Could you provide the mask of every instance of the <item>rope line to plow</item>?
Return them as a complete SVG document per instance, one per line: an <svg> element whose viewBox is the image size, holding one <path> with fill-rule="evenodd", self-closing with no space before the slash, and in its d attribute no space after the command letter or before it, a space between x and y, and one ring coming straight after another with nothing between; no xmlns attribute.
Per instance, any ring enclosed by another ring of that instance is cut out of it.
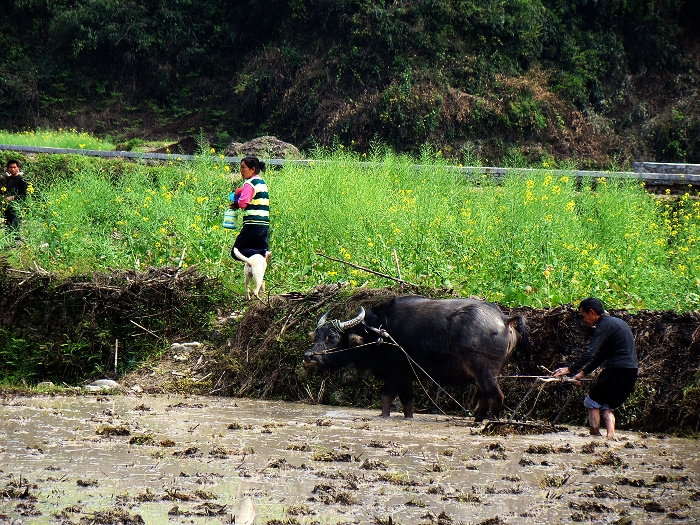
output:
<svg viewBox="0 0 700 525"><path fill-rule="evenodd" d="M412 358L402 346L398 344L387 330L380 328L376 328L366 325L364 326L378 335L377 341L357 345L350 348L341 348L337 347L313 353L316 355L323 355L348 351L367 346L378 344L387 344L395 346L403 352L407 359L415 378L418 382L425 395L433 405L443 415L447 415L428 393L426 388L423 384L415 368L416 367L431 381L435 384L439 391L445 393L465 414L470 412L436 381L416 360ZM582 381L591 381L592 379L586 378L575 380L573 378L529 375L497 376L499 378L536 379L530 389L516 406L508 420L510 422L514 419L519 409L537 385L540 382L540 388L538 392L533 405L529 412L523 417L527 419L533 411L542 392L546 384L551 382L566 383L580 383ZM384 341L386 337L390 342Z"/></svg>
<svg viewBox="0 0 700 525"><path fill-rule="evenodd" d="M342 348L336 347L317 352L313 352L312 355L323 355L336 353L353 350L366 346L378 344L387 344L395 346L402 351L407 358L415 377L426 396L434 406L443 415L447 415L429 395L414 367L418 367L436 386L439 390L444 393L466 413L470 412L448 392L419 365L407 352L402 346L398 344L390 334L386 330L365 325L366 328L376 333L379 337L377 341L362 344L347 348ZM390 339L390 342L384 341L384 337Z"/></svg>
<svg viewBox="0 0 700 525"><path fill-rule="evenodd" d="M380 341L385 344L391 344L399 348L407 358L415 377L422 389L425 395L442 415L446 415L445 413L437 404L428 393L414 367L418 367L436 386L440 391L445 393L449 398L461 408L464 413L470 412L448 392L419 365L407 352L402 346L398 344L390 334L385 330L368 327L380 335ZM381 340L382 337L387 337L392 343L386 343Z"/></svg>

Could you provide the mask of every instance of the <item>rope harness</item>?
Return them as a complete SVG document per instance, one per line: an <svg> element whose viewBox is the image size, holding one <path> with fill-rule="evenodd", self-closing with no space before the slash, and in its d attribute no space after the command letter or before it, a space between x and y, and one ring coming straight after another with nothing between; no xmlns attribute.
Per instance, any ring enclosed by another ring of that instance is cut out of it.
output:
<svg viewBox="0 0 700 525"><path fill-rule="evenodd" d="M335 347L316 352L309 353L311 356L318 355L324 355L348 351L367 346L378 344L385 344L394 346L401 350L406 357L416 380L417 380L424 393L434 406L442 415L446 415L428 393L419 376L415 368L417 368L431 381L435 384L439 392L444 393L466 413L470 412L461 404L434 379L412 358L402 346L398 344L388 331L380 327L376 328L368 325L362 320L362 324L366 330L373 332L378 336L378 340L346 348ZM344 332L338 320L328 321L339 334Z"/></svg>
<svg viewBox="0 0 700 525"><path fill-rule="evenodd" d="M363 326L373 331L379 335L379 338L375 341L370 342L346 348L336 347L328 348L320 351L312 352L308 352L308 355L312 356L333 354L357 349L363 347L378 344L389 344L397 346L403 350L393 339L391 343L384 341L381 334L386 334L385 337L390 337L386 330L370 327L363 322ZM340 325L340 321L336 320L328 321L338 333L343 333L344 331Z"/></svg>

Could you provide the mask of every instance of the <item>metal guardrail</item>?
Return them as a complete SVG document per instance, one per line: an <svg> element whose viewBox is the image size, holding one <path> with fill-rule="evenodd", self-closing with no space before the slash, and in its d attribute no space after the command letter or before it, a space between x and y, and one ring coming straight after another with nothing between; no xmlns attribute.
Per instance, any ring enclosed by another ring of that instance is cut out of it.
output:
<svg viewBox="0 0 700 525"><path fill-rule="evenodd" d="M700 175L700 164L678 163L643 162L633 162L633 169L635 173L651 173L674 174Z"/></svg>
<svg viewBox="0 0 700 525"><path fill-rule="evenodd" d="M636 162L632 164L635 171L630 172L571 170L550 170L555 173L573 174L578 178L590 177L595 179L608 178L620 178L637 179L644 182L649 186L661 186L666 187L688 185L700 188L700 165L693 164ZM177 161L190 161L196 159L197 155L158 153L147 153L126 151L94 150L16 145L0 144L0 151L15 151L27 153L66 154L73 154L111 158L123 158L132 160ZM541 171L540 169L528 168L482 167L459 167L455 166L454 169L469 175L490 175L498 179L510 173L528 174ZM290 163L298 165L307 165L313 162L319 163L324 161L314 161L306 159L264 159L268 165L279 166ZM227 157L221 159L228 163L240 163L241 157ZM375 164L370 162L359 162L370 166ZM420 169L421 165L416 165L416 169Z"/></svg>
<svg viewBox="0 0 700 525"><path fill-rule="evenodd" d="M127 151L95 150L64 148L32 146L0 144L0 150L9 151L15 151L27 153L66 154L74 154L110 158L125 158L133 160L193 160L195 156L189 155L158 153L144 153Z"/></svg>

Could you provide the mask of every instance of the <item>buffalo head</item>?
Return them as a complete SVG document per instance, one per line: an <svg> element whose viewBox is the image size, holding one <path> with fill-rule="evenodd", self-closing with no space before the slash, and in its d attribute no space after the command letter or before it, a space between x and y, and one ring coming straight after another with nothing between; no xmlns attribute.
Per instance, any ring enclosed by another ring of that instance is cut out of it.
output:
<svg viewBox="0 0 700 525"><path fill-rule="evenodd" d="M303 364L308 368L324 368L330 365L346 361L341 357L343 351L364 342L360 335L352 333L352 329L361 324L365 317L365 309L360 307L359 315L347 321L333 320L327 320L328 313L324 314L318 321L316 329L309 334L314 343L311 349L305 352Z"/></svg>

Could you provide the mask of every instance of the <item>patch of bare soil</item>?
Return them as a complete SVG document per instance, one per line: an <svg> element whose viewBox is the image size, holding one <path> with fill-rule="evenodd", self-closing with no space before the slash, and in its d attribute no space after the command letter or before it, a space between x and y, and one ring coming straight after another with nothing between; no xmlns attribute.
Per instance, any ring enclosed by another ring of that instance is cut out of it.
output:
<svg viewBox="0 0 700 525"><path fill-rule="evenodd" d="M379 411L233 398L168 395L93 395L77 397L16 397L0 403L0 523L137 523L302 523L419 523L423 524L592 522L649 524L694 522L700 519L700 449L696 440L621 431L619 442L590 437L579 428L562 427L546 434L498 436L485 433L471 419L421 414L414 419L376 417Z"/></svg>
<svg viewBox="0 0 700 525"><path fill-rule="evenodd" d="M238 156L242 157L250 155L266 158L278 159L282 158L301 159L302 155L299 149L291 143L285 142L273 136L261 136L244 143L236 142L232 142L224 149L224 154L230 156Z"/></svg>

